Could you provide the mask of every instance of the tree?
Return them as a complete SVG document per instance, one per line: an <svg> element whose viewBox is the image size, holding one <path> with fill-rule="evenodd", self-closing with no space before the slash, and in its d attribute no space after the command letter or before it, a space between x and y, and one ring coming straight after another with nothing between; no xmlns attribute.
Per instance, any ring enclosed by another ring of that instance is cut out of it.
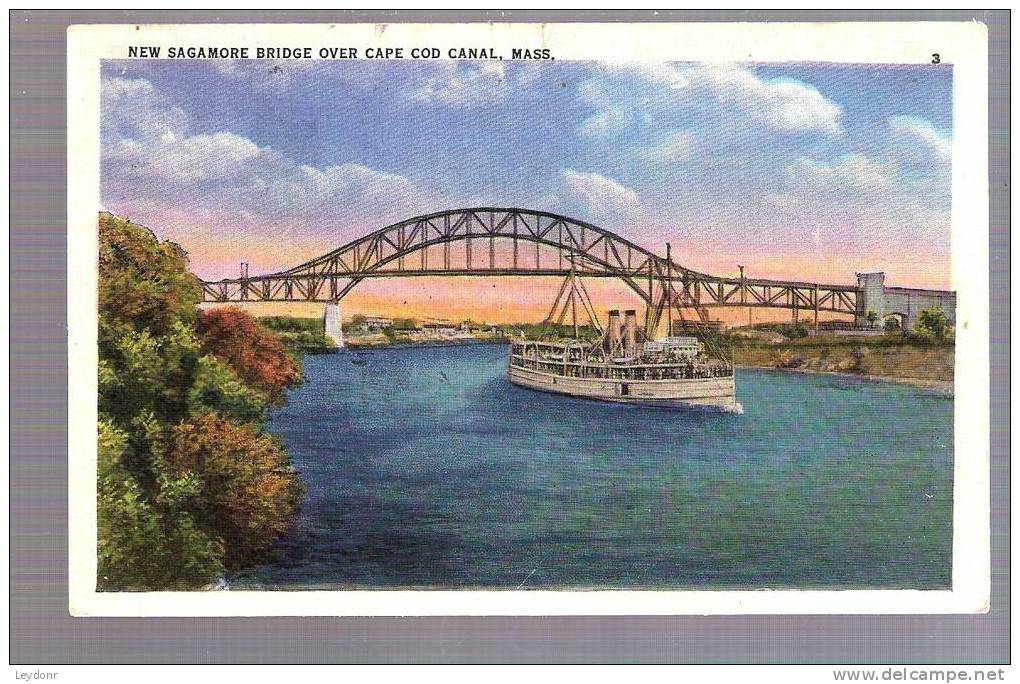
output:
<svg viewBox="0 0 1020 684"><path fill-rule="evenodd" d="M212 355L204 352L193 331L178 320L167 335L155 338L147 329L139 332L129 330L109 342L108 353L100 357L99 392L99 409L124 427L141 411L150 411L167 424L175 424L186 417L217 411L246 422L261 419L267 399L261 392L247 386L232 369Z"/></svg>
<svg viewBox="0 0 1020 684"><path fill-rule="evenodd" d="M234 371L210 354L199 358L193 381L188 391L186 400L189 416L196 417L209 413L217 412L246 423L260 421L266 407L263 396L243 383Z"/></svg>
<svg viewBox="0 0 1020 684"><path fill-rule="evenodd" d="M271 436L261 433L253 425L237 425L212 413L174 427L167 451L169 469L178 476L191 472L199 480L193 508L200 526L215 533L224 545L227 568L239 567L253 560L285 531L294 519L303 491L283 449Z"/></svg>
<svg viewBox="0 0 1020 684"><path fill-rule="evenodd" d="M183 249L169 242L159 242L150 230L107 213L99 215L99 247L98 272L100 385L99 408L124 428L139 411L151 410L164 420L174 422L187 414L186 397L201 353L192 328L201 291L199 281L187 271L187 256Z"/></svg>
<svg viewBox="0 0 1020 684"><path fill-rule="evenodd" d="M936 307L933 307L922 310L914 327L914 333L923 338L941 340L945 339L949 331L950 326L948 318L942 310Z"/></svg>
<svg viewBox="0 0 1020 684"><path fill-rule="evenodd" d="M866 318L868 322L870 327L874 328L877 321L879 317L876 311L872 310L869 310L866 315Z"/></svg>
<svg viewBox="0 0 1020 684"><path fill-rule="evenodd" d="M100 320L100 343L104 341L104 334L112 330L122 333L126 327L136 331L146 329L156 336L167 333L176 321L192 322L195 314L195 307L201 298L201 286L197 278L187 271L187 253L172 242L159 242L149 229L102 212L99 218L99 254L98 305Z"/></svg>
<svg viewBox="0 0 1020 684"><path fill-rule="evenodd" d="M277 337L259 324L253 317L236 307L228 307L203 311L198 319L197 328L205 349L233 370L247 384L265 394L270 400L277 401L282 399L284 390L299 381L300 376L298 366Z"/></svg>
<svg viewBox="0 0 1020 684"><path fill-rule="evenodd" d="M284 350L278 338L239 310L202 315L202 336L197 332L200 283L187 269L187 254L173 243L159 242L150 230L106 213L99 216L99 304L97 540L98 568L97 587L102 590L158 590L199 588L214 583L228 567L239 568L276 540L296 514L302 488L281 445L259 431L268 401L282 397L283 388L299 379L298 365Z"/></svg>
<svg viewBox="0 0 1020 684"><path fill-rule="evenodd" d="M395 331L408 331L417 329L417 322L413 319L406 318L402 319L399 318L394 320L389 327Z"/></svg>
<svg viewBox="0 0 1020 684"><path fill-rule="evenodd" d="M198 528L193 518L185 511L173 506L154 506L142 487L124 465L131 450L129 435L105 420L100 420L98 442L97 537L97 589L102 590L146 590L189 589L211 584L221 575L223 550L221 544ZM182 489L179 482L172 483L165 480L157 486L166 485L166 489L155 497L165 502L174 498L171 490Z"/></svg>

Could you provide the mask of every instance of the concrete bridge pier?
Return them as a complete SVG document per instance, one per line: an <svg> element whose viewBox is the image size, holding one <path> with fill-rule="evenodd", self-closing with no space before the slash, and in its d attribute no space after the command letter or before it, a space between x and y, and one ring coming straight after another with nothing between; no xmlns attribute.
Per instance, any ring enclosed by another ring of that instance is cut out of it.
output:
<svg viewBox="0 0 1020 684"><path fill-rule="evenodd" d="M337 302L330 302L325 305L324 318L324 334L326 338L332 340L337 347L342 349L345 345L343 336L339 305Z"/></svg>

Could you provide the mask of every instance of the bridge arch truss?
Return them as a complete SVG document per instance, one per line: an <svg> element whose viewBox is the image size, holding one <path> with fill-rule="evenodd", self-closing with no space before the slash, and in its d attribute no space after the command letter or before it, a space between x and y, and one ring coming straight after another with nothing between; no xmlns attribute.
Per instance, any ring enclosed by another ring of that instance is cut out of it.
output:
<svg viewBox="0 0 1020 684"><path fill-rule="evenodd" d="M704 320L710 307L765 307L817 313L826 312L859 316L860 291L856 286L713 276L686 268L667 257L663 257L615 233L589 223L556 214L529 209L480 207L439 212L402 221L375 231L295 267L272 274L202 282L203 302L281 301L338 302L364 279L423 276L568 276L573 268L578 277L614 278L620 280L644 300L648 308L647 326L657 325L664 309L695 309ZM452 246L462 242L463 253L454 256Z"/></svg>

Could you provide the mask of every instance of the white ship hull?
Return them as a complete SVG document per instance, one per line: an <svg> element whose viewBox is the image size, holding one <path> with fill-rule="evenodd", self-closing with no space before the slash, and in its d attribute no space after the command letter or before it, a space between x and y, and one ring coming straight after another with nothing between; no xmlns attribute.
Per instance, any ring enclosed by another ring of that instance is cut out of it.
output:
<svg viewBox="0 0 1020 684"><path fill-rule="evenodd" d="M732 410L736 408L734 376L656 380L620 379L571 377L510 365L508 373L511 382L526 388L577 397L624 403L665 407L708 406Z"/></svg>

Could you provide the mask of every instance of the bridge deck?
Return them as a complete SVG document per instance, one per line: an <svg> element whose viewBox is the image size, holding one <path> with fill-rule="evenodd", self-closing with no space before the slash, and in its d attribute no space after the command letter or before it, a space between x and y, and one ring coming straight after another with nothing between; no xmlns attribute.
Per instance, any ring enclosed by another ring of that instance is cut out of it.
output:
<svg viewBox="0 0 1020 684"><path fill-rule="evenodd" d="M360 281L371 278L441 276L509 277L566 276L572 272L581 277L618 278L657 311L670 307L752 306L820 311L859 315L860 289L855 285L838 285L793 281L718 277L694 271L597 226L555 214L525 209L484 207L441 212L393 224L286 271L260 276L203 282L203 299L215 302L250 301L339 301Z"/></svg>

